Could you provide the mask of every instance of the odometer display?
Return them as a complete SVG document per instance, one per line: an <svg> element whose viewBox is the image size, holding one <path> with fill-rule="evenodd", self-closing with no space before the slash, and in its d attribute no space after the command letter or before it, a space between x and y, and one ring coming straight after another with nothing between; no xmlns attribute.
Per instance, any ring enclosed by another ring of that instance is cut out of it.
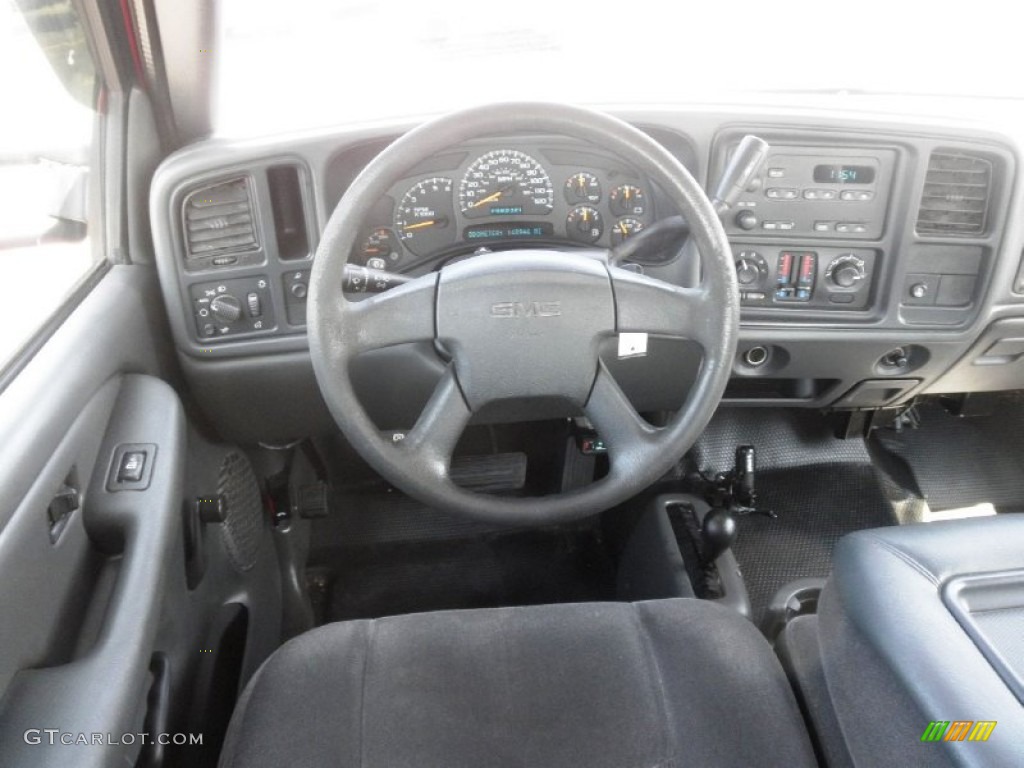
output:
<svg viewBox="0 0 1024 768"><path fill-rule="evenodd" d="M554 193L549 176L542 166L532 157L518 150L503 149L489 152L474 160L467 169L459 188L459 203L462 213L469 218L488 216L533 216L550 214L554 204Z"/></svg>
<svg viewBox="0 0 1024 768"><path fill-rule="evenodd" d="M550 238L553 234L553 225L549 222L498 222L491 224L477 224L466 227L464 231L464 238L468 241L510 239L523 239Z"/></svg>

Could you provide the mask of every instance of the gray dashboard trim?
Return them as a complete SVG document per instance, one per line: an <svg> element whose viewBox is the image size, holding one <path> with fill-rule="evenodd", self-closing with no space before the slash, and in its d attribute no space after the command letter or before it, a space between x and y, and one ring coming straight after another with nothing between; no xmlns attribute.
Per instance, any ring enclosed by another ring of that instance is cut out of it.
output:
<svg viewBox="0 0 1024 768"><path fill-rule="evenodd" d="M817 360L820 376L840 380L839 389L875 375L871 367L860 367L841 351L861 342L872 350L915 343L931 350L927 365L906 375L922 378L920 393L952 366L995 318L1024 316L1024 298L1010 292L1024 242L1024 217L1010 215L1019 207L1024 183L1017 171L1021 163L1021 140L1009 126L1003 133L976 121L915 116L904 119L883 113L711 105L694 105L681 110L631 109L617 111L618 116L645 128L670 132L692 143L697 159L696 177L706 183L720 159L714 149L722 136L750 129L786 138L788 143L810 140L814 143L897 146L903 154L883 240L857 243L906 253L911 244L920 242L981 244L991 252L984 285L978 292L969 317L952 316L945 326L938 312L934 324L907 324L899 301L890 295L878 297L878 313L853 325L850 312L820 317L796 316L778 317L779 312L744 313L740 344L774 340L795 349L793 372L809 370ZM261 357L265 366L277 355L308 350L304 333L204 347L190 340L181 285L172 221L174 189L196 180L267 164L269 158L289 155L301 158L311 171L317 232L326 219L325 172L337 155L356 146L388 141L417 123L406 121L302 133L292 136L240 141L215 140L191 146L169 157L156 172L150 203L161 281L179 354L189 361L190 378L200 376L207 361ZM927 153L933 148L951 146L998 155L1005 163L1006 175L987 235L981 238L917 238L913 227ZM883 278L890 286L901 281L906 269L891 256L885 261ZM838 391L829 396L799 404L819 408L843 393ZM738 367L735 377L755 377L759 374ZM772 404L760 399L751 404Z"/></svg>

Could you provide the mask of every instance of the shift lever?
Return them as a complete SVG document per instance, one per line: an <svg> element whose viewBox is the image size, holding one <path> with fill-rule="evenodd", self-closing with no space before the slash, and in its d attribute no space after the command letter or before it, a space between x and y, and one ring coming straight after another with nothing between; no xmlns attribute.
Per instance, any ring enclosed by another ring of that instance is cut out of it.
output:
<svg viewBox="0 0 1024 768"><path fill-rule="evenodd" d="M737 537L737 523L732 511L721 506L710 510L704 518L701 530L701 539L702 545L701 558L706 565L712 564L726 551L731 547Z"/></svg>
<svg viewBox="0 0 1024 768"><path fill-rule="evenodd" d="M744 136L730 158L716 188L711 201L720 216L730 209L760 171L768 155L769 149L768 143L758 137L749 134Z"/></svg>

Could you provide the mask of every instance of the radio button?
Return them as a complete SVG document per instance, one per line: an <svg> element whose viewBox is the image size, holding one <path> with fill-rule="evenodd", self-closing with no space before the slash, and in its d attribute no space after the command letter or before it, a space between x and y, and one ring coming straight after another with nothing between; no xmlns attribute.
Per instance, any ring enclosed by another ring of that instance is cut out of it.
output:
<svg viewBox="0 0 1024 768"><path fill-rule="evenodd" d="M841 233L855 233L860 234L868 232L868 226L862 222L840 222L835 225L835 231Z"/></svg>
<svg viewBox="0 0 1024 768"><path fill-rule="evenodd" d="M813 188L803 190L803 197L808 200L812 200L831 201L836 199L838 193L833 189L824 189Z"/></svg>
<svg viewBox="0 0 1024 768"><path fill-rule="evenodd" d="M769 168L766 175L770 178L781 178L785 176L785 168L773 167L775 168Z"/></svg>
<svg viewBox="0 0 1024 768"><path fill-rule="evenodd" d="M828 221L816 221L813 226L814 232L828 232L833 230L835 226L834 222Z"/></svg>
<svg viewBox="0 0 1024 768"><path fill-rule="evenodd" d="M799 195L799 190L792 188L768 188L765 192L765 196L770 199L787 200L791 200L796 199Z"/></svg>
<svg viewBox="0 0 1024 768"><path fill-rule="evenodd" d="M853 201L864 202L872 200L874 196L873 191L867 190L843 190L840 195L840 199L844 201Z"/></svg>

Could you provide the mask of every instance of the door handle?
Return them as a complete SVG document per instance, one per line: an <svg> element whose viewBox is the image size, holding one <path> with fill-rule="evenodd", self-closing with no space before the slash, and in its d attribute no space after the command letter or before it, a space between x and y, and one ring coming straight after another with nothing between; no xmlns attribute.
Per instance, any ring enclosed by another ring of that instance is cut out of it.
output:
<svg viewBox="0 0 1024 768"><path fill-rule="evenodd" d="M70 519L71 514L81 506L81 491L73 485L66 483L61 486L48 506L47 511L50 529L49 530L51 542L56 543Z"/></svg>

